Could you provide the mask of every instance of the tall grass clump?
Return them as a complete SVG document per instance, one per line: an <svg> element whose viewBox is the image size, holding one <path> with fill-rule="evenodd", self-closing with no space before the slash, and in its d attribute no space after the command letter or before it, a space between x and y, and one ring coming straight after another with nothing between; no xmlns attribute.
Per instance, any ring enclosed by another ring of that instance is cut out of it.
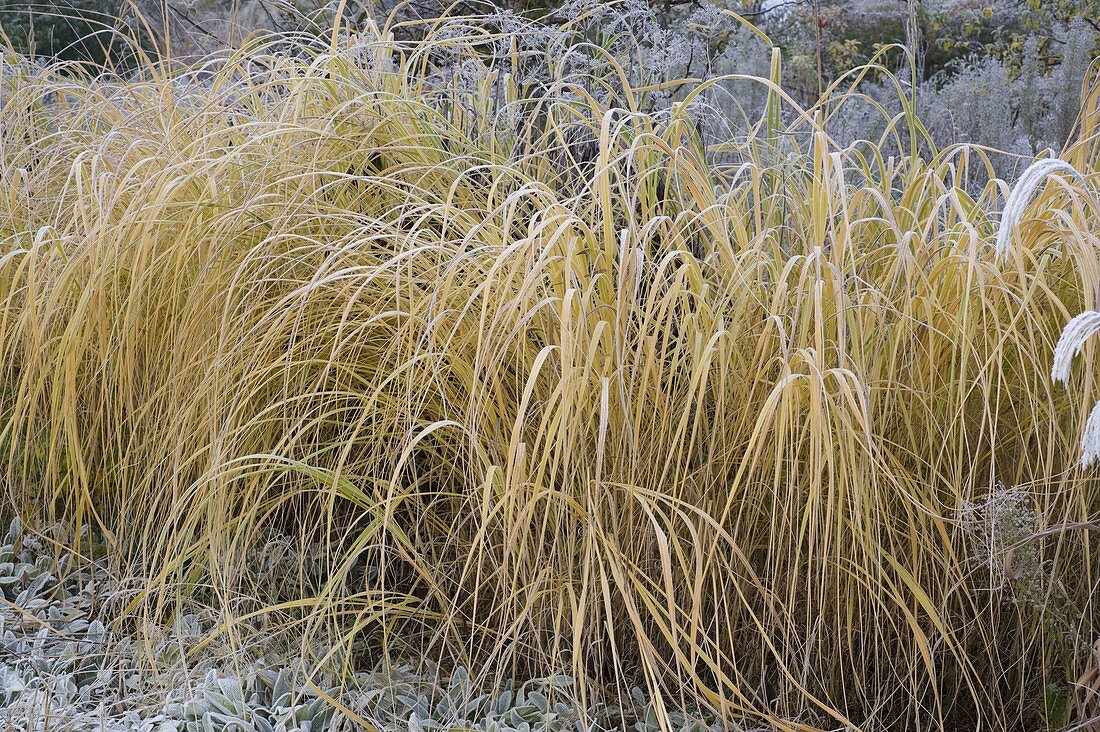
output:
<svg viewBox="0 0 1100 732"><path fill-rule="evenodd" d="M297 640L317 665L348 671L409 654L474 669L483 681L569 673L582 709L643 686L661 711L700 706L730 723L794 729L1033 729L1085 723L1097 710L1093 645L1100 635L1100 479L1082 460L1081 436L1100 389L1094 345L1084 341L1064 387L1051 382L1052 358L1064 325L1100 306L1100 90L1086 86L1073 142L1013 195L1013 182L989 177L974 195L973 174L992 171L991 150L933 147L898 83L904 114L885 120L883 138L840 147L828 130L855 91L839 84L815 108L801 109L782 91L778 53L771 76L633 80L606 40L502 16L335 29L330 36L268 36L186 68L151 60L125 77L60 63L39 66L5 56L0 126L0 453L10 508L90 528L98 550L151 578L128 610L149 627L198 596L221 607L223 633L242 636L255 624ZM755 87L767 110L701 137L709 97L728 83ZM282 583L260 582L254 559L274 534L313 549Z"/></svg>

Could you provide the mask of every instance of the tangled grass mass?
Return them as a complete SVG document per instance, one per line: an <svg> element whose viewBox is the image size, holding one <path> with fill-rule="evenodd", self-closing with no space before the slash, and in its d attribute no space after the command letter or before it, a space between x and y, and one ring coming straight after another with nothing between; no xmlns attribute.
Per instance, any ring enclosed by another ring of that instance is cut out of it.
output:
<svg viewBox="0 0 1100 732"><path fill-rule="evenodd" d="M244 657L257 638L283 648L352 728L467 729L478 724L459 713L380 720L347 704L365 673L394 663L467 670L470 699L538 679L569 678L555 703L576 730L629 724L601 711L644 695L654 729L678 728L689 713L720 729L1096 729L1100 719L1100 544L1100 377L1095 335L1100 319L1100 83L1093 63L1071 142L998 178L989 148L935 145L911 102L912 85L874 65L857 68L807 109L785 93L780 53L765 74L638 83L594 40L507 15L335 27L328 36L269 35L189 64L149 59L116 71L4 57L0 96L0 452L5 511L46 532L42 551L93 564L117 585L100 621L135 638L128 666L155 677L164 662L149 639L201 607L213 620L184 656ZM830 135L871 72L895 85L900 113L886 113L880 137L847 143ZM763 99L762 114L717 115L723 83Z"/></svg>

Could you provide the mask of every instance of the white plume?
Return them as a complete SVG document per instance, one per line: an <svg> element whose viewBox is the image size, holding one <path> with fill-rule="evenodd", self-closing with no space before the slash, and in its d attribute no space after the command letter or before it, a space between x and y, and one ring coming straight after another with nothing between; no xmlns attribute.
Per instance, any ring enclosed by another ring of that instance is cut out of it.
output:
<svg viewBox="0 0 1100 732"><path fill-rule="evenodd" d="M997 258L1005 255L1008 251L1012 234L1017 226L1032 195L1045 178L1053 174L1064 173L1077 179L1083 183L1086 178L1070 164L1058 158L1045 158L1033 162L1024 172L1017 181L1006 201L996 238L995 249Z"/></svg>
<svg viewBox="0 0 1100 732"><path fill-rule="evenodd" d="M1072 319L1064 328L1055 348L1051 376L1053 382L1065 384L1069 380L1073 358L1078 354L1089 337L1100 331L1100 312L1094 311L1085 311Z"/></svg>
<svg viewBox="0 0 1100 732"><path fill-rule="evenodd" d="M1087 420L1081 443L1082 454L1081 459L1081 464L1086 467L1100 459L1100 401L1093 408Z"/></svg>

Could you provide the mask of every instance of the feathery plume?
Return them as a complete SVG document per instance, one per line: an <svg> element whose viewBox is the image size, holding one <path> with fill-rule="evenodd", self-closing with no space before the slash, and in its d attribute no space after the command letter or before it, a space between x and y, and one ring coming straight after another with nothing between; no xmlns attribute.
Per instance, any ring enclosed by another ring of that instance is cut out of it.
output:
<svg viewBox="0 0 1100 732"><path fill-rule="evenodd" d="M1091 411L1087 420L1081 443L1081 466L1087 467L1100 460L1100 400Z"/></svg>
<svg viewBox="0 0 1100 732"><path fill-rule="evenodd" d="M1094 311L1085 311L1072 319L1064 328L1055 348L1051 376L1053 382L1064 384L1068 382L1073 358L1078 354L1089 337L1100 331L1100 312Z"/></svg>
<svg viewBox="0 0 1100 732"><path fill-rule="evenodd" d="M1063 173L1084 182L1084 176L1070 164L1058 158L1045 158L1034 162L1027 168L1017 181L1006 201L995 243L995 251L998 258L1004 256L1008 251L1012 233L1019 222L1032 195L1045 178L1054 174Z"/></svg>

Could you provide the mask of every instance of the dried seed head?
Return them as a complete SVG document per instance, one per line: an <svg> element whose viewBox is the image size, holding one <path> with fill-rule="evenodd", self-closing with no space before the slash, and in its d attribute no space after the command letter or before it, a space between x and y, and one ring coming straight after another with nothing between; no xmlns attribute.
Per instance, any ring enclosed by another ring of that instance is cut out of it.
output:
<svg viewBox="0 0 1100 732"><path fill-rule="evenodd" d="M1100 312L1094 311L1086 311L1073 318L1064 329L1055 348L1051 376L1053 382L1064 384L1068 382L1073 358L1078 354L1089 337L1100 331Z"/></svg>
<svg viewBox="0 0 1100 732"><path fill-rule="evenodd" d="M996 239L995 246L996 256L999 258L1008 252L1012 233L1022 218L1024 210L1034 192L1046 177L1059 173L1063 173L1084 182L1084 176L1070 164L1057 158L1045 158L1034 162L1027 168L1017 181L1006 201Z"/></svg>
<svg viewBox="0 0 1100 732"><path fill-rule="evenodd" d="M1081 459L1081 464L1086 467L1100 460L1100 401L1093 408L1087 420L1081 443L1082 454Z"/></svg>

